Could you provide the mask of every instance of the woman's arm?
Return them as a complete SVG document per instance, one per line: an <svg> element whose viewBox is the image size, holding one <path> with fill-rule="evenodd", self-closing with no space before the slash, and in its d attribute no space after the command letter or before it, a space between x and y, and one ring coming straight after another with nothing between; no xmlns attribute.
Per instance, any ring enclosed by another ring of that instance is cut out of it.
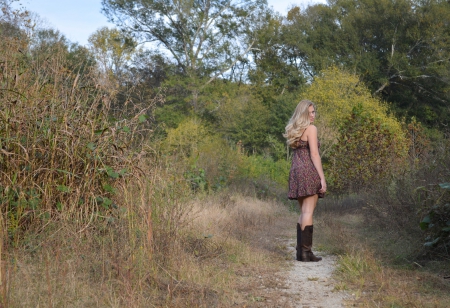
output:
<svg viewBox="0 0 450 308"><path fill-rule="evenodd" d="M326 184L324 173L319 152L318 143L317 130L316 126L312 125L310 125L305 133L309 146L311 159L318 173L321 180L321 184L322 186L320 192L324 193L327 189Z"/></svg>

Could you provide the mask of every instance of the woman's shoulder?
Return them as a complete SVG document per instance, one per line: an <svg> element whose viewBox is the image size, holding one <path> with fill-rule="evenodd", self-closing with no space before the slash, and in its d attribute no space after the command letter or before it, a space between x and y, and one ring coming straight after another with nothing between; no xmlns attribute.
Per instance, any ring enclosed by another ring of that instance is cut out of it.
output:
<svg viewBox="0 0 450 308"><path fill-rule="evenodd" d="M305 132L317 132L317 127L315 125L311 124L306 128Z"/></svg>

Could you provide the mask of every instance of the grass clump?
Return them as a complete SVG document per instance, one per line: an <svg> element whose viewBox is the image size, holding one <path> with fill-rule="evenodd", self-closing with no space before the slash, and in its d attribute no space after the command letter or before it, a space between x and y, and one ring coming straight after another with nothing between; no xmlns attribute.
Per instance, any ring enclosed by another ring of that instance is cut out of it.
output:
<svg viewBox="0 0 450 308"><path fill-rule="evenodd" d="M369 195L361 193L350 197L340 198L327 198L318 209L318 218L315 224L318 225L317 240L325 249L338 255L338 261L336 275L338 279L337 290L346 290L351 296L347 301L359 307L446 307L450 304L450 284L443 278L448 270L445 266L446 261L423 262L423 242L418 224L404 224L400 219L395 223L386 215L378 216L373 214L374 209ZM376 211L389 211L380 204Z"/></svg>
<svg viewBox="0 0 450 308"><path fill-rule="evenodd" d="M21 237L21 232L31 227L45 224L47 219L62 216L84 223L99 213L109 217L111 210L119 205L113 199L118 187L140 172L136 161L143 144L146 112L152 104L142 107L135 105L135 113L126 114L110 109L113 98L107 97L97 83L95 70L82 70L81 64L74 67L63 44L56 43L49 54L44 51L36 52L37 47L30 44L29 39L4 36L0 43L1 82L3 86L0 96L3 106L0 112L0 184L0 199L5 226L11 239L16 243Z"/></svg>

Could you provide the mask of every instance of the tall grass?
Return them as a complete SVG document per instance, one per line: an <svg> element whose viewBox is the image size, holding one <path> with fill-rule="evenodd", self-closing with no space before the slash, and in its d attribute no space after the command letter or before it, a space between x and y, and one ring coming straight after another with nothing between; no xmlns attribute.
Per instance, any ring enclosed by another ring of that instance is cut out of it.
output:
<svg viewBox="0 0 450 308"><path fill-rule="evenodd" d="M242 299L237 290L247 283L238 275L244 271L250 273L259 268L269 272L273 257L269 252L252 248L248 244L249 239L258 238L254 233L272 226L275 217L286 210L277 204L259 201L233 194L232 196L224 194L207 200L188 201L182 194L175 192L163 181L158 183L156 177L151 180L154 186L140 187L128 186L121 190L121 200L125 207L116 219L93 223L81 232L77 224L68 221L49 224L42 234L28 233L26 240L27 244L7 251L7 291L3 300L11 307L18 307L42 305L49 306L80 307L90 306L99 307L231 307L237 297ZM179 181L178 189L187 188Z"/></svg>
<svg viewBox="0 0 450 308"><path fill-rule="evenodd" d="M255 267L265 267L270 254L254 254L247 242L253 233L273 223L272 216L284 209L273 203L255 203L237 195L230 196L224 186L219 190L224 194L209 202L197 200L185 175L185 161L161 152L153 140L146 120L150 110L161 98L140 102L127 98L139 96L120 93L123 100L119 101L100 85L96 69L72 60L64 44L33 45L25 32L18 36L2 35L0 61L1 102L0 125L0 306L11 307L46 306L83 307L191 307L232 306L240 283L236 273L244 267L247 273ZM200 155L199 167L208 170L212 182L236 169L230 162L237 154L229 148L224 154L227 162L217 165L218 158ZM212 153L221 153L214 146Z"/></svg>
<svg viewBox="0 0 450 308"><path fill-rule="evenodd" d="M434 229L421 230L421 222L424 216L432 210L434 214L433 218L443 224L448 218L448 214L439 216L437 210L445 207L443 202L446 195L442 191L434 190L439 183L448 181L449 159L448 150L448 139L442 138L430 152L417 163L417 159L409 170L372 186L367 190L356 193L350 196L333 196L324 200L325 204L318 206L318 235L322 244L326 249L339 255L338 270L337 275L341 281L337 288L349 290L354 296L353 302L362 307L447 307L450 303L449 293L450 287L445 278L450 269L448 251L445 247L448 237L430 246L430 240L437 236ZM428 193L422 193L425 186Z"/></svg>
<svg viewBox="0 0 450 308"><path fill-rule="evenodd" d="M147 111L154 102L149 102L145 107L137 108L132 115L119 114L111 109L113 98L107 97L96 82L95 70L81 72L82 63L74 67L69 61L67 52L62 45L55 44L49 52L34 53L27 38L6 37L0 41L0 80L2 87L0 94L2 105L0 112L0 196L1 208L9 236L16 240L20 238L19 232L40 221L43 225L49 218L58 216L86 223L100 212L105 214L117 205L114 200L116 188L132 179L143 175L139 167L139 158L145 136L144 124Z"/></svg>

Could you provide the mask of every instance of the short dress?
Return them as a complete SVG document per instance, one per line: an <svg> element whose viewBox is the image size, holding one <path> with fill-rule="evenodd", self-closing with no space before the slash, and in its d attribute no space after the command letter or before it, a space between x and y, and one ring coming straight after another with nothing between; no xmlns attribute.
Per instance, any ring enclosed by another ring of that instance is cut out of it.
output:
<svg viewBox="0 0 450 308"><path fill-rule="evenodd" d="M317 194L319 198L323 198L325 193L319 193L321 186L321 182L320 177L311 159L310 152L309 143L300 139L297 143L297 147L294 149L289 177L289 188L288 199L297 199L300 197L309 196Z"/></svg>

